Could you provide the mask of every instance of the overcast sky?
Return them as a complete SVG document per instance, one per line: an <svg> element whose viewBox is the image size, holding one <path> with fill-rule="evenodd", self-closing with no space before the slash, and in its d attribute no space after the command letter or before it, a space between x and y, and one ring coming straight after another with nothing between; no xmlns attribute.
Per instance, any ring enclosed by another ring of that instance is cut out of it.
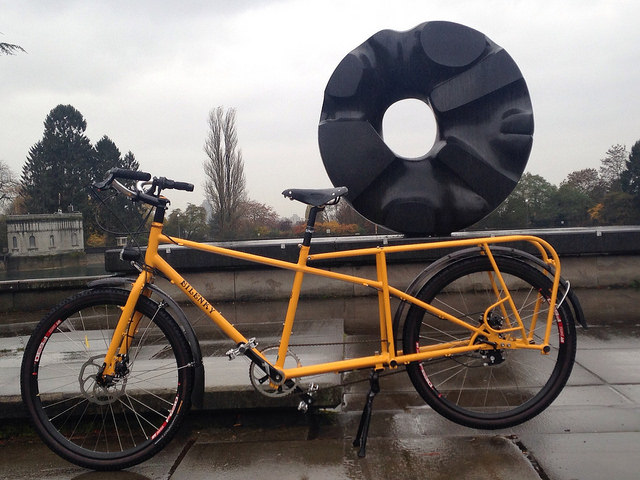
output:
<svg viewBox="0 0 640 480"><path fill-rule="evenodd" d="M196 184L195 193L173 195L175 208L203 202L203 145L207 132L207 112L219 105L236 108L239 143L243 153L249 197L273 206L283 217L305 210L279 196L286 187L330 187L318 150L317 127L326 83L342 57L381 29L408 30L425 21L442 20L457 22L479 30L508 51L519 66L529 86L535 117L534 145L527 169L558 185L570 171L597 166L610 145L621 143L629 147L640 138L640 4L637 0L617 1L576 0L390 1L215 0L203 1L16 1L0 0L0 42L20 44L28 53L0 57L0 158L19 175L30 147L42 138L44 117L58 104L72 104L87 120L87 135L94 144L106 133L124 153L132 150L144 171ZM396 139L393 149L412 157L428 151L434 136L426 111L409 107L395 116L385 131L389 145L399 126L410 136Z"/></svg>

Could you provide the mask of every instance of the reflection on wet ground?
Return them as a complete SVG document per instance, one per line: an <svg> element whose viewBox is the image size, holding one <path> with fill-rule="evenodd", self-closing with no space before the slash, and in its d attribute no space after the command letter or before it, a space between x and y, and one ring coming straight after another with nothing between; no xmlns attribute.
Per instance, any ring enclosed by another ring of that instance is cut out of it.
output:
<svg viewBox="0 0 640 480"><path fill-rule="evenodd" d="M632 351L637 351L640 344L640 325L611 324L613 325L600 325L590 326L587 330L580 328L578 331L578 348L577 359L585 357L587 353L592 357L599 354L595 351L602 350L602 351L609 350L619 356L623 350L627 354L632 354ZM640 369L635 369L640 373Z"/></svg>

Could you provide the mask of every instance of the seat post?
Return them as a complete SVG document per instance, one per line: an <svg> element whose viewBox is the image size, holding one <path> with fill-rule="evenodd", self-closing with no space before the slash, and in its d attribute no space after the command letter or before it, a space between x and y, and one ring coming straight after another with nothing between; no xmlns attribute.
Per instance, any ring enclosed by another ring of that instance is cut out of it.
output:
<svg viewBox="0 0 640 480"><path fill-rule="evenodd" d="M308 247L310 246L312 237L315 230L315 225L317 214L324 209L324 207L312 206L309 211L309 214L307 220L307 225L306 227L302 245Z"/></svg>

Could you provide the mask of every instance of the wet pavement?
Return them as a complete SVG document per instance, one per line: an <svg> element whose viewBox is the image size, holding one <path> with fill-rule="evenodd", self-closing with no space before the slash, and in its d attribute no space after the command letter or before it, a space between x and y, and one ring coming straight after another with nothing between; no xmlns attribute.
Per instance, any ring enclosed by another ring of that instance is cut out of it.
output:
<svg viewBox="0 0 640 480"><path fill-rule="evenodd" d="M613 479L637 479L640 466L640 325L619 324L594 325L587 331L578 328L578 352L576 364L568 385L558 399L542 414L522 425L505 430L483 431L461 427L441 417L424 404L415 392L404 372L381 378L381 392L375 400L366 458L359 458L352 445L368 383L350 383L367 376L367 371L346 375L342 406L309 414L278 408L192 412L177 437L157 457L125 471L114 473L91 472L71 465L48 450L22 418L8 418L7 412L21 412L15 398L21 336L0 338L0 392L4 405L0 411L0 479L48 478L53 479L236 479L254 477L265 479L380 479L397 478L452 479ZM248 387L246 372L241 377L242 387L228 384L216 395L238 395L233 389Z"/></svg>

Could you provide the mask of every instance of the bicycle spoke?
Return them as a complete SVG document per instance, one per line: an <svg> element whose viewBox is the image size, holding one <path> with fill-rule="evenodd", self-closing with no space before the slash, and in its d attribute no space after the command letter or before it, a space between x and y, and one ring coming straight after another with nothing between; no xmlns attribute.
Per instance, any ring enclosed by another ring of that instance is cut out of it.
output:
<svg viewBox="0 0 640 480"><path fill-rule="evenodd" d="M83 419L86 412L89 407L89 403L85 401L84 406L84 408L82 412L79 416L75 425L73 429L67 438L69 439L73 437L74 436L77 429L80 425L82 423L82 419Z"/></svg>
<svg viewBox="0 0 640 480"><path fill-rule="evenodd" d="M151 405L146 403L135 397L130 397L132 396L127 395L127 398L134 401L139 404L143 407L146 408L154 413L160 417L165 418L166 420L166 416L165 416L160 412L154 409ZM165 400L159 397L157 397L161 400L167 403L172 405L172 403Z"/></svg>
<svg viewBox="0 0 640 480"><path fill-rule="evenodd" d="M155 428L156 427L143 416L138 413L134 408L131 402L131 398L127 395L128 404L119 399L119 401L123 406L125 408L130 410L136 420L145 439L148 439L149 437L140 420L147 422L150 426Z"/></svg>
<svg viewBox="0 0 640 480"><path fill-rule="evenodd" d="M174 425L181 420L186 410L173 411L173 405L191 389L187 343L178 327L168 314L149 299L141 298L142 311L134 313L139 320L135 335L132 328L127 338L133 342L129 349L129 357L118 358L119 370L99 382L96 377L102 365L128 294L123 290L105 289L94 291L90 290L70 299L68 307L62 307L43 320L40 337L29 344L31 358L38 356L38 362L27 368L38 375L23 376L23 380L33 392L33 408L39 410L42 421L39 425L40 431L53 443L57 443L76 454L71 460L82 457L81 465L86 467L110 458L116 466L123 459L137 463L139 451L149 455L160 448L175 431Z"/></svg>
<svg viewBox="0 0 640 480"><path fill-rule="evenodd" d="M87 400L86 399L85 397L81 395L77 395L69 398L65 398L59 401L53 403L49 403L44 406L43 408L45 409L49 409L55 407L64 403L78 399L82 399L83 400L77 404L79 404ZM54 417L53 417L49 420L53 420L56 418ZM70 407L74 409L74 406Z"/></svg>
<svg viewBox="0 0 640 480"><path fill-rule="evenodd" d="M555 397L566 380L568 369L558 366L565 354L566 342L562 343L556 329L552 328L549 344L550 351L542 355L538 349L516 348L524 342L539 345L544 343L550 311L549 298L550 280L539 270L523 262L502 258L497 262L503 282L499 284L488 259L477 256L456 264L431 278L424 287L419 298L477 329L490 327L485 339L467 329L414 306L410 308L405 321L404 348L407 352L434 351L454 342L476 342L480 346L488 338L502 337L500 341L461 355L445 356L441 362L426 361L406 367L412 381L423 397L440 413L460 423L478 426L509 425L539 412ZM502 343L511 345L501 348Z"/></svg>

